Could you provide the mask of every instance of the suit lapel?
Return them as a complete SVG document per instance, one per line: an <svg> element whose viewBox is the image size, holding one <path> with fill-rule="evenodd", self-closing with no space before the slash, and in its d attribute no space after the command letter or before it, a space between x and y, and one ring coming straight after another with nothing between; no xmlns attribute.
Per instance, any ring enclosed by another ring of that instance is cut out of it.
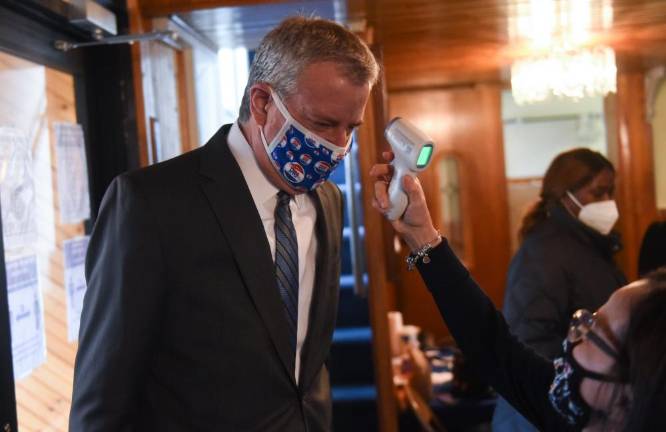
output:
<svg viewBox="0 0 666 432"><path fill-rule="evenodd" d="M227 144L227 137L230 126L224 126L208 143L201 159L201 174L208 178L201 183L202 190L207 198L232 251L237 266L258 312L261 317L282 362L293 384L296 385L293 374L295 358L289 344L287 323L275 278L274 265L270 249L260 217L241 171Z"/></svg>
<svg viewBox="0 0 666 432"><path fill-rule="evenodd" d="M317 211L317 236L318 242L316 262L316 271L307 337L302 350L301 359L301 371L299 379L299 385L301 389L307 390L321 368L329 352L337 311L339 279L341 222L340 208L337 191L333 185L326 183L309 195L313 198Z"/></svg>

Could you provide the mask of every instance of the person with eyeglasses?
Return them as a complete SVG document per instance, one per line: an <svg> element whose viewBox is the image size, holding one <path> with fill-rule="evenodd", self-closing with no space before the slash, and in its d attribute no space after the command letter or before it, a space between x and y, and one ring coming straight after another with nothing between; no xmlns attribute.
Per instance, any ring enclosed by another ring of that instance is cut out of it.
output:
<svg viewBox="0 0 666 432"><path fill-rule="evenodd" d="M443 318L471 368L537 428L542 431L666 431L666 334L666 268L662 268L645 278L620 288L594 313L584 310L576 311L572 316L560 355L553 362L540 355L512 335L504 318L455 255L446 241L434 227L419 180L406 176L403 184L409 203L404 215L391 223L413 252L407 258L408 267L418 269ZM369 173L375 179L373 207L385 214L390 207L387 189L392 173L390 164L376 164ZM389 162L393 156L388 151L383 157Z"/></svg>

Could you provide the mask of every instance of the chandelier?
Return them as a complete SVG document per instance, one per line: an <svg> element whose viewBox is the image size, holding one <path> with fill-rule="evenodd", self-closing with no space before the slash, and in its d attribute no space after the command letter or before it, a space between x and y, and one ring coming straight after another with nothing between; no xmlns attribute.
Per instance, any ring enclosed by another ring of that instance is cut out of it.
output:
<svg viewBox="0 0 666 432"><path fill-rule="evenodd" d="M603 95L616 91L616 70L615 54L611 47L603 46L590 46L591 34L593 30L604 30L610 27L612 20L612 7L608 0L531 0L516 5L509 23L509 33L511 41L526 43L531 52L537 53L514 61L511 67L511 80L513 97L517 104L522 105L546 100L555 97L579 100L585 97Z"/></svg>
<svg viewBox="0 0 666 432"><path fill-rule="evenodd" d="M616 67L614 50L607 47L597 47L595 48L584 48L552 53L537 57L528 58L515 61L511 67L511 81L513 97L517 104L521 105L533 103L545 100L553 96L563 98L568 98L576 101L586 97L606 94L616 91Z"/></svg>

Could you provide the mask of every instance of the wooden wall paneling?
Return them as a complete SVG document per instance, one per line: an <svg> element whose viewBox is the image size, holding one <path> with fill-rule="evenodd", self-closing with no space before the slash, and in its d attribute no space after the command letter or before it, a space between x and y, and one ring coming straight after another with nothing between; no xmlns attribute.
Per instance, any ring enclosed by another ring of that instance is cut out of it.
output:
<svg viewBox="0 0 666 432"><path fill-rule="evenodd" d="M382 215L377 212L371 205L374 194L373 181L369 174L370 168L381 159L381 151L386 149L383 138L383 131L385 124L385 84L380 80L373 90L365 112L364 123L358 128L358 140L359 144L358 157L363 203L365 234L365 251L377 251L377 253L366 253L369 291L368 296L370 322L372 327L373 349L373 360L377 393L377 410L379 430L383 432L398 432L397 418L398 414L394 389L388 326L388 312L395 309L395 286L389 281L391 268L386 257L392 246L390 228ZM381 63L381 51L376 47L373 50Z"/></svg>
<svg viewBox="0 0 666 432"><path fill-rule="evenodd" d="M348 13L352 21L367 20L376 30L377 40L385 46L385 61L388 86L391 91L408 88L431 88L438 85L457 85L496 81L506 78L499 72L517 58L534 53L533 48L523 41L513 41L509 34L510 18L525 18L530 9L524 0L470 0L466 1L418 0L407 1L401 0L348 0ZM619 56L634 56L643 64L666 57L665 40L666 3L661 0L613 0L611 5L613 9L613 25L608 31L593 29L590 43L608 45L615 49ZM592 2L592 18L601 14L601 2Z"/></svg>
<svg viewBox="0 0 666 432"><path fill-rule="evenodd" d="M517 251L520 245L518 234L523 219L528 210L539 198L542 182L542 178L538 177L531 178L509 179L507 182L507 190L509 206L511 243L512 255Z"/></svg>
<svg viewBox="0 0 666 432"><path fill-rule="evenodd" d="M645 85L645 75L641 72L621 72L618 74L616 103L614 107L617 144L610 148L614 151L611 156L617 167L617 199L620 215L618 227L623 237L624 248L618 255L618 261L630 281L637 277L638 254L642 237L650 223L659 217L656 206L651 132L646 116Z"/></svg>
<svg viewBox="0 0 666 432"><path fill-rule="evenodd" d="M508 201L506 185L505 164L503 137L503 126L501 114L501 94L503 87L497 84L480 84L475 87L479 93L479 113L477 120L482 127L475 139L478 146L478 152L471 151L467 154L473 162L481 196L472 195L473 205L471 217L477 217L473 225L474 239L474 267L475 275L495 304L500 308L503 302L506 274L511 256L510 247Z"/></svg>
<svg viewBox="0 0 666 432"><path fill-rule="evenodd" d="M472 238L464 260L475 278L498 307L502 305L505 277L510 257L510 245L507 196L504 163L500 98L501 86L493 84L480 84L472 86L389 92L389 109L391 116L402 116L412 121L435 140L438 152L447 152L459 155L462 185L463 217ZM417 275L401 270L401 282L397 287L398 308L403 311L406 323L416 324L440 337L444 337L448 334L430 295ZM431 210L438 206L438 183L435 171L431 168L420 176Z"/></svg>

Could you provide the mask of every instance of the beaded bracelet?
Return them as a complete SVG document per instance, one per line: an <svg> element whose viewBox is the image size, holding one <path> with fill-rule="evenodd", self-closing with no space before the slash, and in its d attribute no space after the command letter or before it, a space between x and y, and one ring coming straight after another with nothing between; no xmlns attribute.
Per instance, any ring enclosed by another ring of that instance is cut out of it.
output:
<svg viewBox="0 0 666 432"><path fill-rule="evenodd" d="M428 254L434 247L442 238L441 232L437 231L437 237L427 243L414 252L410 253L406 258L407 267L408 271L412 271L420 259L424 264L430 263L430 258Z"/></svg>

